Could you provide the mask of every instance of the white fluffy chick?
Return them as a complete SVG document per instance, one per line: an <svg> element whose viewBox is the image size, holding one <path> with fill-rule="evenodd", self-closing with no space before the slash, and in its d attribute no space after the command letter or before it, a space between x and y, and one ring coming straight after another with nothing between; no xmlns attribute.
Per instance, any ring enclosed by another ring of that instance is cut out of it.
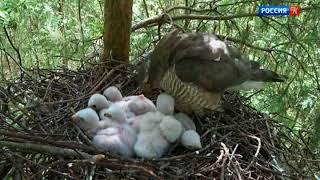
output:
<svg viewBox="0 0 320 180"><path fill-rule="evenodd" d="M158 128L161 121L164 116L162 113L158 112L148 112L144 114L139 116L136 116L132 122L130 123L137 131L138 132L142 131L143 132L147 132L152 131L156 128Z"/></svg>
<svg viewBox="0 0 320 180"><path fill-rule="evenodd" d="M102 120L106 119L110 119L118 123L126 123L126 114L122 108L117 104L112 104L109 108L105 109L102 109L99 113L100 119Z"/></svg>
<svg viewBox="0 0 320 180"><path fill-rule="evenodd" d="M110 121L99 121L99 117L97 113L91 108L85 108L75 113L71 118L85 133L91 137L99 130L110 126L111 125Z"/></svg>
<svg viewBox="0 0 320 180"><path fill-rule="evenodd" d="M184 130L196 130L196 127L194 122L193 121L187 114L183 113L176 113L174 116L176 120L177 120L181 123L184 128Z"/></svg>
<svg viewBox="0 0 320 180"><path fill-rule="evenodd" d="M162 137L158 128L153 129L155 130L149 131L141 131L138 135L137 140L134 146L134 150L137 156L143 158L148 159L152 159L159 158L164 155L167 151L169 147L169 143Z"/></svg>
<svg viewBox="0 0 320 180"><path fill-rule="evenodd" d="M154 111L156 110L155 106L152 102L152 101L142 95L137 95L139 96L129 96L125 97L120 101L115 102L114 104L116 104L122 108L125 112L126 116L126 118L131 118L135 116L143 114L147 112Z"/></svg>
<svg viewBox="0 0 320 180"><path fill-rule="evenodd" d="M120 107L125 113L126 118L130 118L135 116L135 114L128 109L128 102L122 100L120 101L114 103L114 104Z"/></svg>
<svg viewBox="0 0 320 180"><path fill-rule="evenodd" d="M178 113L174 115L175 119L177 119L182 125L184 129L181 137L180 138L180 143L185 147L188 149L194 150L195 149L199 149L202 147L201 143L200 136L196 131L196 127L192 119L187 115L183 113Z"/></svg>
<svg viewBox="0 0 320 180"><path fill-rule="evenodd" d="M196 131L192 130L189 130L185 131L182 135L180 140L182 145L187 148L193 150L202 148L200 137L200 136Z"/></svg>
<svg viewBox="0 0 320 180"><path fill-rule="evenodd" d="M113 86L112 86L108 87L108 88L104 90L103 94L109 101L114 102L121 101L123 97L120 91L117 87Z"/></svg>
<svg viewBox="0 0 320 180"><path fill-rule="evenodd" d="M108 108L111 104L112 103L108 101L105 96L104 96L100 94L96 93L97 94L93 94L89 99L88 103L88 107L89 107L99 112L101 109Z"/></svg>
<svg viewBox="0 0 320 180"><path fill-rule="evenodd" d="M181 123L171 116L167 116L163 117L160 123L159 127L161 134L168 142L173 143L177 141L180 137L183 131L183 127L181 124Z"/></svg>
<svg viewBox="0 0 320 180"><path fill-rule="evenodd" d="M172 143L178 140L180 137L183 130L181 123L171 116L174 112L174 98L166 93L161 93L157 98L157 109L162 113L169 116L167 116L163 117L159 126L161 134L168 142Z"/></svg>
<svg viewBox="0 0 320 180"><path fill-rule="evenodd" d="M93 137L93 143L99 148L103 149L103 150L118 154L122 156L129 157L133 157L135 153L134 152L133 148L137 138L136 132L129 126L124 124L117 126L111 127L98 131L96 136Z"/></svg>
<svg viewBox="0 0 320 180"><path fill-rule="evenodd" d="M164 155L168 149L170 144L169 143L161 134L160 130L159 125L161 121L164 116L162 113L158 112L148 112L144 114L139 116L135 116L136 120L132 122L134 127L139 128L139 133L137 139L137 141L134 147L135 152L137 156L142 158L149 159L158 158Z"/></svg>
<svg viewBox="0 0 320 180"><path fill-rule="evenodd" d="M158 111L159 111L166 115L173 115L174 111L174 104L175 102L173 97L168 94L164 93L161 93L157 98L156 106Z"/></svg>
<svg viewBox="0 0 320 180"><path fill-rule="evenodd" d="M156 107L152 101L144 96L145 95L140 95L138 96L134 96L136 97L131 96L128 105L128 109L136 115L140 115L149 112L153 112L157 110Z"/></svg>

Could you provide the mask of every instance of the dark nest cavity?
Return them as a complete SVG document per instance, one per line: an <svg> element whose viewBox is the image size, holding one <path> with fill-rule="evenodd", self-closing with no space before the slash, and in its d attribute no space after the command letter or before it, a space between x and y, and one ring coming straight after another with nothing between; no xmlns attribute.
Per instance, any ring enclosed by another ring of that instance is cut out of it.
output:
<svg viewBox="0 0 320 180"><path fill-rule="evenodd" d="M14 82L7 82L0 86L0 124L0 177L21 177L25 179L60 179L64 178L75 179L93 178L98 179L118 179L122 178L143 179L175 179L179 178L206 179L218 178L223 179L277 179L281 177L294 179L302 176L301 174L284 172L277 165L277 159L288 153L282 149L280 138L276 135L274 121L246 105L243 97L236 93L224 95L223 112L213 112L203 117L192 116L195 122L204 148L197 151L191 151L179 146L174 148L162 158L157 160L125 159L112 154L100 152L93 147L89 139L70 120L71 115L76 111L84 108L90 95L96 92L100 92L110 85L115 85L120 88L124 95L142 94L141 89L132 76L123 65L101 73L94 67L84 70L74 71L65 69L49 70L42 69L33 72L33 78L27 76ZM154 102L159 92L155 92L150 98ZM104 158L98 154L105 154Z"/></svg>

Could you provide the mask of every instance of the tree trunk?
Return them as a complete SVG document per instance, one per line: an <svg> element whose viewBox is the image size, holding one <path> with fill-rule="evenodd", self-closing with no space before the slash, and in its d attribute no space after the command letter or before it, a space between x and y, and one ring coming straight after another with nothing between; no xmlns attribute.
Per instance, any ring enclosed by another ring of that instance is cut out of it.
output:
<svg viewBox="0 0 320 180"><path fill-rule="evenodd" d="M132 10L133 0L105 0L104 15L104 51L103 60L108 65L114 66L120 63L129 63L130 38L132 19Z"/></svg>

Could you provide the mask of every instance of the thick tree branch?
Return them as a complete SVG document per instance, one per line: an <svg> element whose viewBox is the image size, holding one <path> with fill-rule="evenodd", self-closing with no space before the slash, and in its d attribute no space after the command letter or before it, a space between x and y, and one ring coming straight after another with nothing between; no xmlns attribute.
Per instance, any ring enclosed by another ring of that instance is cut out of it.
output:
<svg viewBox="0 0 320 180"><path fill-rule="evenodd" d="M154 17L148 18L133 25L131 29L132 31L133 32L141 28L143 28L149 26L156 26L156 25L170 22L170 20L174 21L187 19L192 20L219 20L217 21L224 20L229 20L239 18L247 17L251 17L258 16L258 14L256 13L248 13L244 14L233 15L223 16L218 16L198 15L193 15L195 14L186 15L172 16L172 17L167 14L162 14Z"/></svg>
<svg viewBox="0 0 320 180"><path fill-rule="evenodd" d="M65 147L72 149L81 149L85 151L94 152L95 150L95 149L88 146L87 146L72 142L68 142L58 141L47 139L41 137L29 135L24 133L15 133L3 130L0 130L0 135L3 135L9 137L17 138L25 140L37 142L54 145L54 146Z"/></svg>
<svg viewBox="0 0 320 180"><path fill-rule="evenodd" d="M221 16L217 16L199 15L191 14L185 15L171 16L167 14L168 13L176 9L184 9L196 12L203 12L208 11L213 9L207 9L201 10L193 9L189 7L177 6L178 7L173 7L165 11L166 13L160 14L160 15L148 18L137 23L132 26L131 31L133 32L137 30L145 27L154 26L165 23L170 23L170 20L174 21L187 19L190 20L219 20L217 21L225 20L229 20L247 17L253 17L258 16L258 13L250 13L240 14ZM310 5L310 6L303 8L302 7L302 11L313 10L319 9L320 7L319 7L315 5Z"/></svg>
<svg viewBox="0 0 320 180"><path fill-rule="evenodd" d="M196 12L205 12L214 11L214 9L195 9L190 7L180 6L175 6L177 7L168 8L170 9L166 10L166 13L172 12L172 11L180 9L185 10Z"/></svg>

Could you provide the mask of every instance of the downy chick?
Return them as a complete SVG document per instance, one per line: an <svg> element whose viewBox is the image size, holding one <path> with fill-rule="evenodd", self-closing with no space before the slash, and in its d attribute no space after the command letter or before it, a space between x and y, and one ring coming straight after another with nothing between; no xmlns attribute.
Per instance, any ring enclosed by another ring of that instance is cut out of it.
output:
<svg viewBox="0 0 320 180"><path fill-rule="evenodd" d="M137 134L136 133L130 126L124 124L116 126L112 127L111 127L98 131L96 136L93 137L93 143L99 148L103 149L103 150L118 154L122 156L128 157L132 157L134 156L134 152L133 147L136 142L137 138Z"/></svg>
<svg viewBox="0 0 320 180"><path fill-rule="evenodd" d="M109 108L105 109L102 109L99 113L100 119L102 120L106 119L110 119L118 123L126 123L126 114L122 108L117 104L112 104Z"/></svg>
<svg viewBox="0 0 320 180"><path fill-rule="evenodd" d="M180 140L182 145L187 148L192 150L197 149L203 148L202 147L200 137L200 135L194 130L188 130L186 131L182 134L182 135Z"/></svg>
<svg viewBox="0 0 320 180"><path fill-rule="evenodd" d="M134 113L136 115L140 115L148 112L152 112L156 111L156 107L152 101L144 96L145 95L138 95L140 96L132 97L131 99L129 103L128 102L128 107L130 111Z"/></svg>
<svg viewBox="0 0 320 180"><path fill-rule="evenodd" d="M182 135L180 138L180 143L185 147L192 150L199 149L202 147L201 143L200 136L196 131L196 127L194 123L191 118L187 115L183 113L178 113L173 116L182 124L184 131L183 129Z"/></svg>
<svg viewBox="0 0 320 180"><path fill-rule="evenodd" d="M181 123L184 128L184 130L196 130L196 127L193 121L187 114L183 113L176 113L174 116L176 120L177 120Z"/></svg>
<svg viewBox="0 0 320 180"><path fill-rule="evenodd" d="M172 116L174 112L174 101L173 97L165 93L161 93L157 98L157 103L156 101L158 111L166 115L161 121L159 128L162 135L168 142L172 143L176 141L180 138L183 128L180 122L178 121L173 117Z"/></svg>
<svg viewBox="0 0 320 180"><path fill-rule="evenodd" d="M98 113L101 109L108 108L111 104L112 103L108 101L105 96L104 96L100 94L96 93L97 94L93 94L89 99L88 103L88 107L89 107L97 111Z"/></svg>
<svg viewBox="0 0 320 180"><path fill-rule="evenodd" d="M156 104L157 110L166 115L173 115L174 111L174 104L175 102L173 97L168 94L164 93L162 93L157 97L157 101Z"/></svg>
<svg viewBox="0 0 320 180"><path fill-rule="evenodd" d="M177 141L180 137L183 131L183 127L181 124L181 123L171 116L167 116L163 117L160 123L159 127L161 134L169 143L173 143Z"/></svg>
<svg viewBox="0 0 320 180"><path fill-rule="evenodd" d="M91 108L85 108L75 113L71 118L89 137L91 137L96 134L96 132L104 128L111 126L112 124L110 120L103 121L99 121L99 117L97 113Z"/></svg>
<svg viewBox="0 0 320 180"><path fill-rule="evenodd" d="M109 101L114 102L120 101L124 98L123 97L120 91L117 87L113 86L112 86L108 87L108 88L104 90L103 94Z"/></svg>
<svg viewBox="0 0 320 180"><path fill-rule="evenodd" d="M149 159L158 158L162 156L168 150L169 146L169 144L165 138L161 135L159 127L161 120L164 116L162 113L158 112L148 112L144 114L139 116L136 116L136 121L134 121L133 126L134 126L139 129L138 131L139 133L137 139L137 141L134 147L135 152L138 157Z"/></svg>
<svg viewBox="0 0 320 180"><path fill-rule="evenodd" d="M158 128L153 129L155 130L149 131L141 131L138 135L136 144L134 146L134 150L137 156L142 158L149 159L159 158L164 155L167 151L169 147L170 144L161 136L160 131Z"/></svg>

